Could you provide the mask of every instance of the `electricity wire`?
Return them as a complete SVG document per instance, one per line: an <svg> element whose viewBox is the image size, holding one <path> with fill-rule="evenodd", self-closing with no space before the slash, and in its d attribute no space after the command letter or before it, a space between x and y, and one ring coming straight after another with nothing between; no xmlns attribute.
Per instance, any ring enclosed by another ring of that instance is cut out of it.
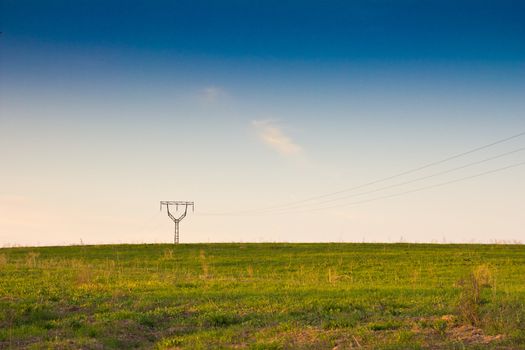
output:
<svg viewBox="0 0 525 350"><path fill-rule="evenodd" d="M306 203L348 192L367 187L413 173L468 155L494 146L525 135L525 131L492 142L445 158L440 160L428 163L418 167L414 168L382 178L359 185L332 192L306 198L282 204L258 208L226 212L203 212L199 215L215 215L219 216L224 215L254 214L263 213L275 210L282 210L296 208L299 204ZM509 152L514 154L514 151Z"/></svg>
<svg viewBox="0 0 525 350"><path fill-rule="evenodd" d="M473 162L457 167L432 174L421 177L407 181L386 186L374 189L369 191L361 192L340 197L330 199L319 202L311 203L306 203L297 205L292 207L288 207L282 210L295 209L305 207L305 206L320 205L340 201L346 199L351 198L382 191L389 189L406 185L442 175L443 175L477 165L493 160L501 158L508 155L524 151L525 147L520 148L494 156L477 161Z"/></svg>
<svg viewBox="0 0 525 350"><path fill-rule="evenodd" d="M272 213L267 213L251 214L254 215L271 215L301 213L305 213L315 211L320 211L330 209L352 206L376 201L405 195L452 184L472 179L491 174L514 168L525 165L525 161L499 168L486 171L472 175L444 182L422 187L416 189L410 190L405 191L383 196L372 198L364 200L352 202L329 206L321 207L317 207L312 209L295 211ZM249 214L243 214L246 215L251 215Z"/></svg>
<svg viewBox="0 0 525 350"><path fill-rule="evenodd" d="M395 197L422 191L460 182L499 172L513 168L525 165L525 161L522 162L495 169L460 178L440 183L402 192L384 196L369 199L360 201L341 204L318 208L315 208L315 210L323 210L349 206L354 205L361 204L384 199Z"/></svg>

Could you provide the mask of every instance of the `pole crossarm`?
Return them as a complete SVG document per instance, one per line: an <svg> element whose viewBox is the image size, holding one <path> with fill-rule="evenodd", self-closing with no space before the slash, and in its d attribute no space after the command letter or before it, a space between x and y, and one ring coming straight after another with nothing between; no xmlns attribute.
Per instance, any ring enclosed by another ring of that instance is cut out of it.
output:
<svg viewBox="0 0 525 350"><path fill-rule="evenodd" d="M186 217L189 205L194 212L194 202L186 201L160 201L160 211L165 204L168 216L175 224L174 243L177 244L179 243L179 225L180 221ZM184 206L184 211L179 217L175 217L170 211L170 205L175 207L177 212L179 206Z"/></svg>
<svg viewBox="0 0 525 350"><path fill-rule="evenodd" d="M194 206L194 202L192 201L161 201L160 203L161 207L164 205L183 205Z"/></svg>

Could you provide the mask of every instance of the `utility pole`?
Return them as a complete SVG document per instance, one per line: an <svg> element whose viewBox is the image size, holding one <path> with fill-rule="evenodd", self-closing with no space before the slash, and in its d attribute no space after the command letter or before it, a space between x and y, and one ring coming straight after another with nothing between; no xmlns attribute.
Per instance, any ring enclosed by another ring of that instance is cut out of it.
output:
<svg viewBox="0 0 525 350"><path fill-rule="evenodd" d="M186 215L189 206L191 206L193 213L194 209L194 202L182 201L160 201L160 210L162 210L162 206L165 205L167 210L168 217L172 219L175 224L174 240L174 244L179 244L179 224ZM170 213L170 205L174 205L177 213L179 206L184 207L184 212L178 217L176 217Z"/></svg>

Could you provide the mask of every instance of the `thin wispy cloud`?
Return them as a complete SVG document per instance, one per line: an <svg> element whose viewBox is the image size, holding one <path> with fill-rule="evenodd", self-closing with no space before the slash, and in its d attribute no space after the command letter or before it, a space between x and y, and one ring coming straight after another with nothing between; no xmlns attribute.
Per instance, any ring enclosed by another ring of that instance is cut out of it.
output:
<svg viewBox="0 0 525 350"><path fill-rule="evenodd" d="M224 95L224 90L219 87L213 86L209 86L204 88L200 91L200 95L201 99L207 103L212 103L217 101L220 97Z"/></svg>
<svg viewBox="0 0 525 350"><path fill-rule="evenodd" d="M302 148L290 138L276 122L271 120L255 120L251 123L256 130L260 140L265 144L277 152L282 155L289 156L297 155L302 152Z"/></svg>

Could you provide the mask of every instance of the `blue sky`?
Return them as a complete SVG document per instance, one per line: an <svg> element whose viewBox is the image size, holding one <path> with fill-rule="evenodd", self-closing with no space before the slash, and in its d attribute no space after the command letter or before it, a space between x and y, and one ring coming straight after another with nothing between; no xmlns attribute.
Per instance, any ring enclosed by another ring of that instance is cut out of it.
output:
<svg viewBox="0 0 525 350"><path fill-rule="evenodd" d="M197 212L183 223L181 241L362 241L391 241L401 239L420 241L525 240L520 214L524 211L524 171L521 167L455 185L355 207L349 206L313 214L292 213L251 216L206 216L211 212L229 212L271 206L355 186L491 142L525 130L525 4L520 1L337 1L325 2L165 1L0 1L0 141L3 169L0 175L0 244L65 244L83 242L170 242L172 225L164 215L156 213L158 200L174 199L195 200ZM463 171L402 188L406 190L502 167L525 160L520 152ZM439 171L517 149L525 145L522 137L427 171ZM28 209L37 217L27 220Z"/></svg>
<svg viewBox="0 0 525 350"><path fill-rule="evenodd" d="M375 60L389 62L408 60L434 60L498 62L522 62L525 52L523 38L525 31L523 20L525 5L519 1L340 1L318 2L304 1L128 1L125 5L118 1L17 1L3 0L2 5L2 20L5 36L40 44L63 45L74 48L95 49L126 49L152 53L222 58L235 60L244 57L341 62Z"/></svg>

